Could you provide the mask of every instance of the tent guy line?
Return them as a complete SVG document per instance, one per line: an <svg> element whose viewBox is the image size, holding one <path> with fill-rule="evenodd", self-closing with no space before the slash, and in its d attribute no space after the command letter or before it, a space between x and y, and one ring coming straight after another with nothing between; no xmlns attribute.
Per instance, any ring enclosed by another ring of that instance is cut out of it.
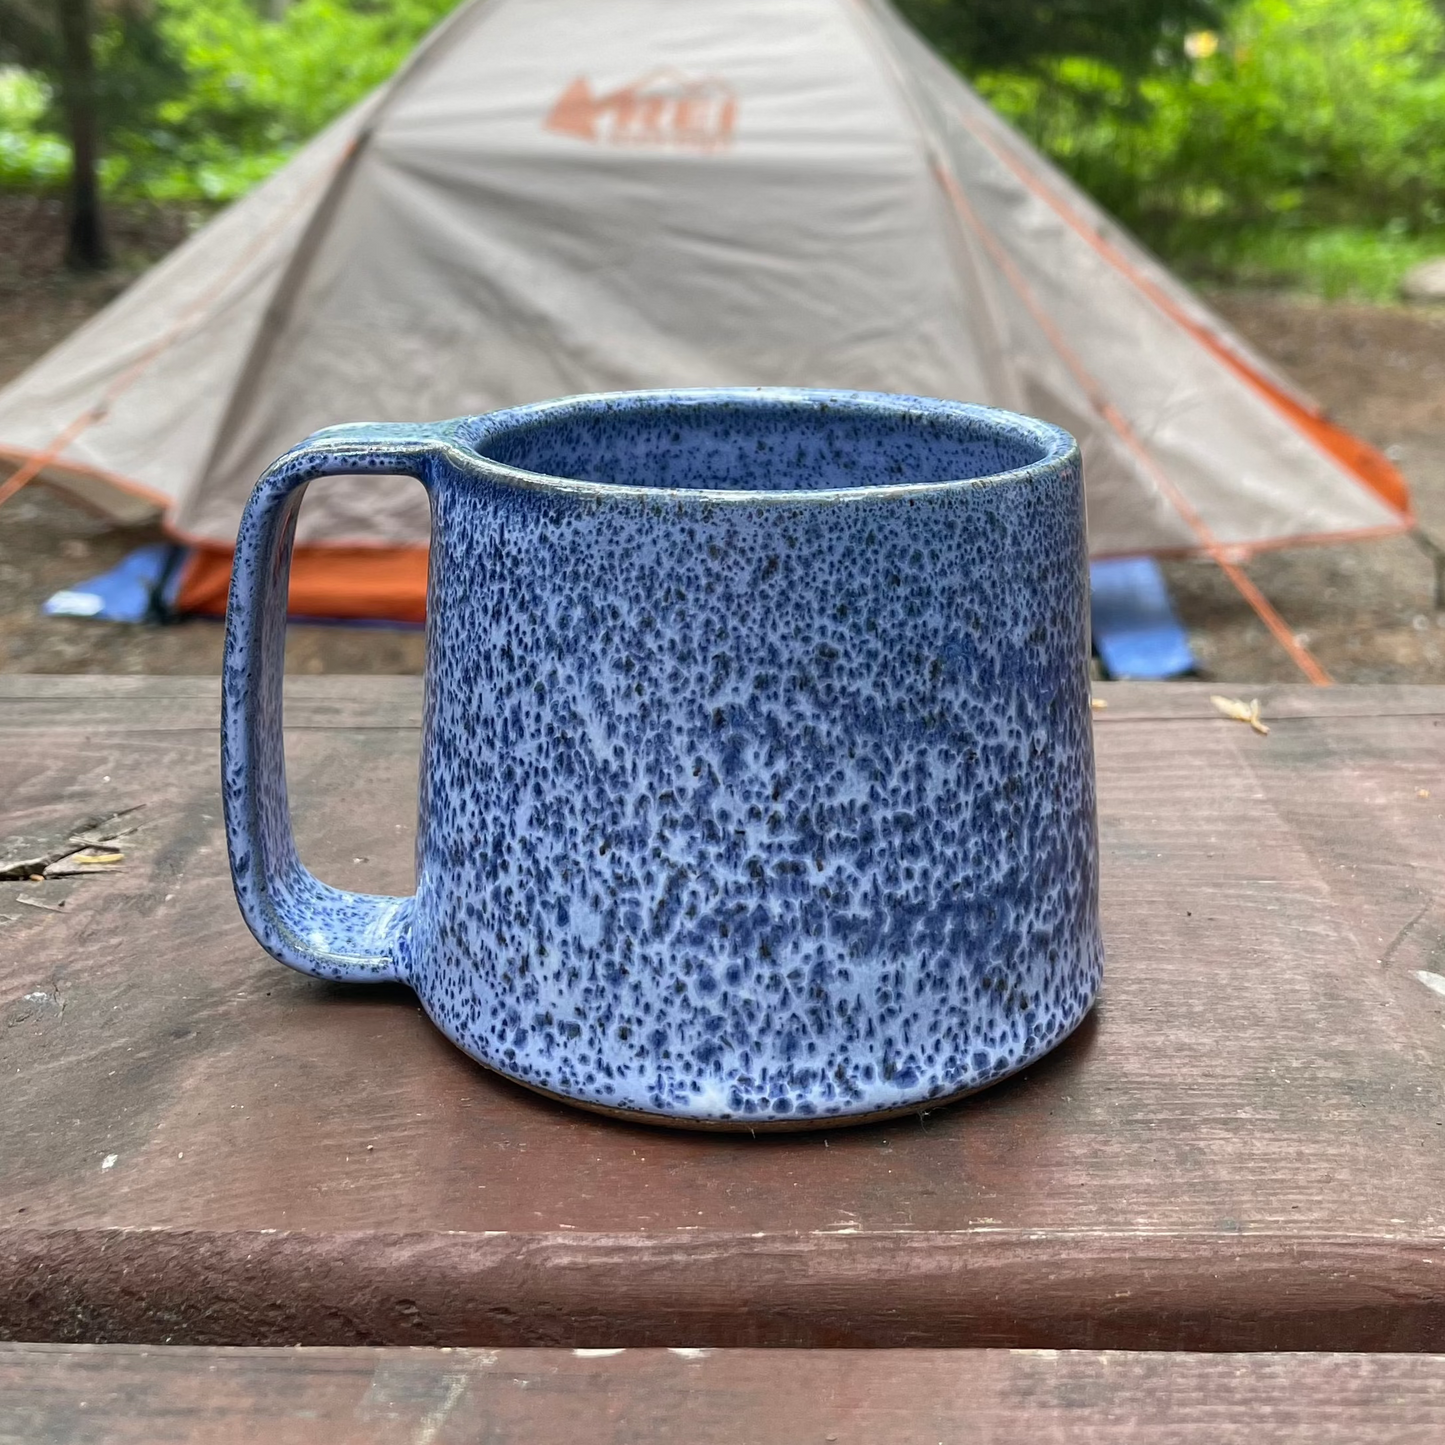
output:
<svg viewBox="0 0 1445 1445"><path fill-rule="evenodd" d="M187 328L218 298L273 237L319 191L327 195L374 134L375 120L383 107L378 105L329 170L322 173L301 191L289 206L261 228L239 257L212 286L195 298L171 327L107 388L99 401L76 416L40 451L32 452L0 486L1 506L62 457L67 447L92 426L105 419L115 402L146 373L150 366L185 334ZM474 5L461 7L435 27L382 90L383 102L394 100L403 84L417 73L450 31L466 19L474 23L499 0L480 0ZM115 474L95 472L102 481L134 491L163 507L172 499ZM366 108L366 101L353 110ZM7 450L0 447L0 460Z"/></svg>
<svg viewBox="0 0 1445 1445"><path fill-rule="evenodd" d="M1231 557L1145 445L1128 419L1104 397L1098 384L1033 295L999 241L980 222L948 167L934 156L935 172L961 218L975 233L1099 413L1151 477L1157 487L1195 533L1204 552L1220 569L1312 684L1318 686L1331 686L1332 678L1238 564Z"/></svg>
<svg viewBox="0 0 1445 1445"><path fill-rule="evenodd" d="M291 206L258 231L249 246L215 284L192 301L170 329L108 387L100 401L77 416L42 450L30 455L0 487L1 506L58 460L67 447L91 426L105 419L113 405L213 302L217 300L270 240L318 191L329 192L374 133L375 112L371 124L363 127L353 138L329 171L323 172L298 194ZM464 7L436 27L387 86L386 99L394 98L402 82L416 73L449 30L471 7ZM129 486L163 506L170 498L140 487L129 479L104 477L114 485Z"/></svg>
<svg viewBox="0 0 1445 1445"><path fill-rule="evenodd" d="M1353 540L1372 540L1406 531L1433 566L1435 609L1445 611L1445 549L1422 527L1413 510L1408 487L1393 463L1334 423L1320 406L1296 388L1287 389L1259 371L1231 345L1231 339L1189 315L1100 232L1089 226L1062 196L1053 193L981 128L957 105L951 113L964 128L1037 197L1051 207L1062 220L1185 332L1272 402L1310 440L1330 458L1340 462L1366 486L1399 512L1399 525L1358 531ZM1243 549L1231 548L1228 562L1239 563ZM1332 540L1345 540L1345 534L1337 534Z"/></svg>
<svg viewBox="0 0 1445 1445"><path fill-rule="evenodd" d="M1334 680L1218 540L1148 448L1126 416L1109 401L1097 379L1089 372L1036 297L997 237L985 226L969 203L948 160L914 110L891 50L885 44L881 48L904 103L918 124L920 142L928 154L931 170L960 218L982 244L1056 352L1078 382L1096 412L1106 421L1197 537L1202 550L1212 559L1313 686L1330 686ZM1021 174L1010 159L956 108L954 116L1031 190L1043 200L1196 341L1200 339L1172 305L1146 284L1146 280L1031 178ZM868 15L866 0L854 0L859 11Z"/></svg>
<svg viewBox="0 0 1445 1445"><path fill-rule="evenodd" d="M1301 395L1291 393L1261 373L1223 339L1189 316L1105 237L1091 227L1058 196L1054 195L960 110L954 109L954 115L963 126L1082 239L1144 295L1187 336L1223 362L1276 407L1325 456L1343 465L1359 482L1400 512L1400 527L1372 530L1361 537L1388 535L1414 524L1409 491L1395 466L1330 421L1320 406Z"/></svg>
<svg viewBox="0 0 1445 1445"><path fill-rule="evenodd" d="M331 177L327 175L316 180L297 197L295 204L260 231L231 267L214 284L195 299L161 338L141 354L132 365L110 384L98 402L75 417L45 449L30 456L0 487L1 506L61 457L67 447L90 427L103 420L116 402L185 332L188 327L204 318L202 312L219 298L277 230L289 221L320 185L329 185ZM336 168L343 167L362 138L358 137L343 155ZM146 492L148 496L163 504L167 499L153 492ZM117 479L115 484L134 486L128 479Z"/></svg>

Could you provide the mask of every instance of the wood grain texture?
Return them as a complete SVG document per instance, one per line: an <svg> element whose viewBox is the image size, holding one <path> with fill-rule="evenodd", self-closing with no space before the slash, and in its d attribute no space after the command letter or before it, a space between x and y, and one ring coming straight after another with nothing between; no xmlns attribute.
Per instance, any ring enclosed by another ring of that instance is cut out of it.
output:
<svg viewBox="0 0 1445 1445"><path fill-rule="evenodd" d="M932 1445L942 1441L992 1445L1308 1445L1435 1445L1445 1434L1445 1356L1326 1354L1254 1355L989 1351L630 1351L589 1358L564 1350L228 1350L31 1346L0 1347L0 1441L44 1445L458 1445L484 1439L497 1445L587 1441L591 1445L713 1445Z"/></svg>
<svg viewBox="0 0 1445 1445"><path fill-rule="evenodd" d="M13 903L25 885L0 884L0 1175L0 1334L13 1338L246 1344L609 1345L1015 1345L1093 1348L1445 1350L1445 1000L1414 975L1445 972L1445 689L1262 689L1269 738L1215 715L1204 687L1111 685L1097 720L1107 972L1101 1005L1069 1044L1016 1080L925 1118L811 1136L718 1138L613 1123L535 1098L471 1064L434 1031L405 989L343 989L291 974L263 956L240 923L228 886L218 793L212 680L0 678L0 834L35 833L88 812L148 804L123 872L43 886L68 900L60 915ZM328 882L398 893L411 887L419 687L413 679L310 679L288 692L289 766L302 855Z"/></svg>

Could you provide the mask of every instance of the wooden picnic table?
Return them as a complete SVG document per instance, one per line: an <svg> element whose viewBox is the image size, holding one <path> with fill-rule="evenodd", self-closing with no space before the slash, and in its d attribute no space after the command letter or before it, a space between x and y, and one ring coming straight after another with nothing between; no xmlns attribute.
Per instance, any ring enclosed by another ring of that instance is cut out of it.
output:
<svg viewBox="0 0 1445 1445"><path fill-rule="evenodd" d="M631 1350L591 1354L558 1349L228 1349L184 1347L0 1345L0 1439L32 1445L429 1445L723 1445L1262 1445L1436 1445L1445 1435L1445 1356L1427 1355L1113 1353L981 1350Z"/></svg>
<svg viewBox="0 0 1445 1445"><path fill-rule="evenodd" d="M219 801L214 679L0 677L0 835L54 831L85 815L144 803L120 871L0 890L0 1339L205 1345L1029 1347L1035 1349L1445 1351L1445 688L1262 688L1267 738L1214 712L1205 686L1104 685L1097 719L1107 974L1100 1006L1070 1042L1016 1080L928 1116L852 1130L755 1138L670 1132L610 1121L537 1098L470 1063L429 1024L405 989L327 986L274 965L245 932L229 890ZM415 679L313 678L289 684L291 788L303 856L328 881L390 893L410 887L420 686ZM1033 1388L1042 1356L912 1356L887 1398L965 1358L994 1391ZM220 1356L236 1380L391 1369L392 1356ZM1382 1397L1434 1397L1438 1438L1439 1364L1377 1358L1352 1368ZM1274 1380L1308 1416L1325 1397L1318 1362L1256 1364L1234 1376ZM1126 1378L1223 1379L1224 1364L1128 1360ZM864 1397L884 1367L839 1356L810 1364ZM715 1366L723 1395L759 1365L750 1354ZM55 1368L103 1371L112 1355L80 1352ZM685 1361L632 1355L626 1370L673 1372ZM555 1368L503 1355L511 1373ZM446 1355L416 1369L446 1380Z"/></svg>

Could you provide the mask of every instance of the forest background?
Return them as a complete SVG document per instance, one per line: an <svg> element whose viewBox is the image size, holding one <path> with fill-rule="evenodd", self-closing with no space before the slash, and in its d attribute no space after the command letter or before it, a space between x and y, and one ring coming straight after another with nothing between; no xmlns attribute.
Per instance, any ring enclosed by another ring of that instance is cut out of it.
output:
<svg viewBox="0 0 1445 1445"><path fill-rule="evenodd" d="M1407 268L1445 248L1445 0L899 0L905 13L996 107L1142 239L1193 280L1279 286L1331 298L1392 299ZM265 177L322 125L387 77L454 0L0 0L0 191L67 194L82 213L71 237L71 261L80 266L106 263L105 206L190 207L197 222Z"/></svg>

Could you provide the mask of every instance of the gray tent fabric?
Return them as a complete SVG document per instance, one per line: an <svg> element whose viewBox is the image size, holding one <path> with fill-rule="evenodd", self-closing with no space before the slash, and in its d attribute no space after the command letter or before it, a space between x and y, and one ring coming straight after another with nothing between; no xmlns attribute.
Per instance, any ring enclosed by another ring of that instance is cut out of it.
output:
<svg viewBox="0 0 1445 1445"><path fill-rule="evenodd" d="M228 548L253 481L277 454L315 429L338 422L431 420L567 394L653 386L782 385L860 388L980 401L1036 414L1071 429L1084 445L1093 554L1254 549L1298 540L1382 534L1409 526L1408 495L1385 461L1341 433L1011 129L882 2L871 0L473 0L436 31L397 77L307 145L279 174L228 210L0 394L0 457L26 462L122 519L159 506L177 537ZM419 546L429 535L425 494L402 479L335 479L311 489L298 540L318 546Z"/></svg>

